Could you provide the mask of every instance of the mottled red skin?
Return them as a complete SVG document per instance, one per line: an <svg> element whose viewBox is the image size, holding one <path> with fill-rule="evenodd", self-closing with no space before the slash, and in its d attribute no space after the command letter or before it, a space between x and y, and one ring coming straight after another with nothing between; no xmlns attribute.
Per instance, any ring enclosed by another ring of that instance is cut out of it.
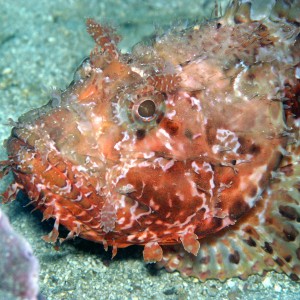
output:
<svg viewBox="0 0 300 300"><path fill-rule="evenodd" d="M184 250L194 255L198 253L200 245L198 240L207 237L236 222L251 210L269 184L272 172L277 169L288 142L282 102L273 100L288 97L293 104L298 101L283 88L287 83L294 89L298 84L294 74L296 58L299 52L289 49L284 53L292 62L283 66L271 49L285 49L286 44L261 21L252 21L246 17L238 24L230 25L230 10L222 19L210 22L202 28L196 26L180 33L176 32L162 37L150 46L137 45L131 55L121 55L116 47L117 38L111 30L88 18L87 25L88 31L97 44L88 61L84 62L77 71L73 83L62 93L58 104L51 100L46 106L28 113L20 119L7 143L9 159L4 165L12 170L17 184L5 193L5 199L11 198L11 191L18 189L24 190L37 208L43 212L45 219L52 218L56 220L54 228L47 240L54 241L58 238L58 226L62 223L70 232L69 237L77 236L113 247L115 255L117 249L134 244L145 245L144 258L148 261L160 261L163 256L161 245L183 244ZM257 59L264 55L273 60L271 64L263 59ZM298 113L298 103L289 111ZM267 49L270 53L264 54L261 49ZM291 28L296 35L297 28Z"/></svg>

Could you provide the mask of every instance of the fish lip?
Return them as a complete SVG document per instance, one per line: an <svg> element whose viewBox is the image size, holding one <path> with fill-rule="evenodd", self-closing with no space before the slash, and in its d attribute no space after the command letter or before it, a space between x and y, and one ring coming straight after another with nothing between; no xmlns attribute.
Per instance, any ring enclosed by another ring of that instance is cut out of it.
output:
<svg viewBox="0 0 300 300"><path fill-rule="evenodd" d="M27 151L30 150L34 150L34 146L28 143L27 140L18 133L18 130L23 129L25 128L23 127L19 126L21 127L13 127L11 133L10 137L7 139L5 145L7 150L8 156L13 157L17 156L16 155L19 151L20 150L16 148L22 147L27 149Z"/></svg>
<svg viewBox="0 0 300 300"><path fill-rule="evenodd" d="M16 138L22 140L18 133L17 134L17 130L20 128L18 127L13 127L11 131L11 134L10 138Z"/></svg>
<svg viewBox="0 0 300 300"><path fill-rule="evenodd" d="M25 127L13 127L11 132L11 136L8 138L10 139L14 138L22 142L23 143L29 148L33 149L34 147L27 142L26 139L21 136L18 132L19 129L25 129Z"/></svg>

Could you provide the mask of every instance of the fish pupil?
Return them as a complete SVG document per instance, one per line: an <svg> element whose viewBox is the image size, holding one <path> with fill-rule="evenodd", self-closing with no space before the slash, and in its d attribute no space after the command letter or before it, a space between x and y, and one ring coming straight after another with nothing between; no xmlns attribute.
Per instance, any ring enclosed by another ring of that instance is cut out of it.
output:
<svg viewBox="0 0 300 300"><path fill-rule="evenodd" d="M139 116L144 117L142 118L147 118L151 117L155 114L156 110L156 106L154 102L151 100L148 99L139 104L138 111Z"/></svg>

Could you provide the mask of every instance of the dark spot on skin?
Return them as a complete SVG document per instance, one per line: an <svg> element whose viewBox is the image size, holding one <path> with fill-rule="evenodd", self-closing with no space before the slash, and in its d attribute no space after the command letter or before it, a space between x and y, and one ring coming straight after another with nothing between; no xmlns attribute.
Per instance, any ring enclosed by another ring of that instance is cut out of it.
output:
<svg viewBox="0 0 300 300"><path fill-rule="evenodd" d="M270 254L274 253L273 252L273 249L271 245L267 242L265 242L264 246L262 248L264 251Z"/></svg>
<svg viewBox="0 0 300 300"><path fill-rule="evenodd" d="M207 142L210 146L211 145L215 144L216 133L216 129L218 124L216 124L211 120L209 119L207 120L206 129Z"/></svg>
<svg viewBox="0 0 300 300"><path fill-rule="evenodd" d="M243 23L243 20L241 16L239 15L235 15L234 17L234 21L236 24L240 24Z"/></svg>
<svg viewBox="0 0 300 300"><path fill-rule="evenodd" d="M249 149L249 153L253 155L261 153L260 152L260 146L256 145L257 144L252 144Z"/></svg>
<svg viewBox="0 0 300 300"><path fill-rule="evenodd" d="M251 196L249 197L255 197L257 194L257 187L255 186L253 186L250 191L249 195Z"/></svg>
<svg viewBox="0 0 300 300"><path fill-rule="evenodd" d="M287 218L291 220L293 220L297 219L298 215L296 209L292 207L288 206L280 205L279 208L279 212L282 216Z"/></svg>
<svg viewBox="0 0 300 300"><path fill-rule="evenodd" d="M244 137L240 136L239 138L238 136L238 142L239 142L241 146L238 148L237 152L241 154L244 154L245 152L245 146L246 148L248 143L249 143Z"/></svg>
<svg viewBox="0 0 300 300"><path fill-rule="evenodd" d="M141 140L145 137L146 133L144 129L138 129L136 132L136 136L138 140Z"/></svg>
<svg viewBox="0 0 300 300"><path fill-rule="evenodd" d="M240 260L240 256L238 251L234 251L234 253L229 255L229 260L231 263L238 264Z"/></svg>
<svg viewBox="0 0 300 300"><path fill-rule="evenodd" d="M165 119L162 126L163 126L166 131L172 136L176 135L178 132L179 127L176 123L171 120L167 119Z"/></svg>
<svg viewBox="0 0 300 300"><path fill-rule="evenodd" d="M255 78L255 74L251 73L249 73L247 77L248 77L249 80L254 80Z"/></svg>
<svg viewBox="0 0 300 300"><path fill-rule="evenodd" d="M287 241L295 241L295 240L299 233L292 225L289 225L284 228L283 232Z"/></svg>
<svg viewBox="0 0 300 300"><path fill-rule="evenodd" d="M283 260L278 257L274 260L280 267L281 265L281 268L284 264Z"/></svg>
<svg viewBox="0 0 300 300"><path fill-rule="evenodd" d="M224 205L225 204L221 201L217 202L214 204L214 207L218 209L222 209ZM210 195L210 193L207 194Z"/></svg>
<svg viewBox="0 0 300 300"><path fill-rule="evenodd" d="M188 129L186 129L184 133L184 134L188 139L192 139L193 135L191 131Z"/></svg>
<svg viewBox="0 0 300 300"><path fill-rule="evenodd" d="M199 261L200 264L208 264L210 261L210 256L204 256L206 257L201 257L201 259Z"/></svg>
<svg viewBox="0 0 300 300"><path fill-rule="evenodd" d="M239 142L241 146L239 147L238 152L240 154L249 154L247 153L254 155L259 154L261 150L261 147L252 142L253 141L245 138L246 137L240 136L238 138L238 142Z"/></svg>
<svg viewBox="0 0 300 300"><path fill-rule="evenodd" d="M268 217L266 217L266 224L269 224L270 225L274 223L274 220L272 218Z"/></svg>
<svg viewBox="0 0 300 300"><path fill-rule="evenodd" d="M289 82L285 82L284 85L286 88L288 88L286 87L292 88L291 84Z"/></svg>
<svg viewBox="0 0 300 300"><path fill-rule="evenodd" d="M191 60L188 60L184 62L179 64L182 68L183 67L189 64Z"/></svg>
<svg viewBox="0 0 300 300"><path fill-rule="evenodd" d="M292 164L288 164L288 165L281 167L279 170L285 174L287 176L292 176L294 173L294 168Z"/></svg>
<svg viewBox="0 0 300 300"><path fill-rule="evenodd" d="M257 32L260 38L258 40L260 44L261 47L272 45L274 44L274 43L271 37L270 38L270 33L265 25L261 24L258 29ZM281 18L281 13L279 13L279 17ZM284 17L283 14L282 17Z"/></svg>
<svg viewBox="0 0 300 300"><path fill-rule="evenodd" d="M212 220L212 224L214 228L218 228L222 226L222 222L223 223L221 218L214 217Z"/></svg>
<svg viewBox="0 0 300 300"><path fill-rule="evenodd" d="M300 259L300 247L299 248L298 247L296 251L296 255L298 259L299 261Z"/></svg>
<svg viewBox="0 0 300 300"><path fill-rule="evenodd" d="M213 217L206 227L197 228L194 233L199 236L204 236L209 234L212 233L216 232L218 228L220 228L222 225L222 220L221 218Z"/></svg>
<svg viewBox="0 0 300 300"><path fill-rule="evenodd" d="M256 243L250 236L248 240L244 240L245 243L252 247L256 247L257 244Z"/></svg>
<svg viewBox="0 0 300 300"><path fill-rule="evenodd" d="M294 273L291 273L290 276L291 280L295 281L299 281L299 276Z"/></svg>
<svg viewBox="0 0 300 300"><path fill-rule="evenodd" d="M287 255L289 256L284 257L285 261L289 263L290 262L292 258L291 255Z"/></svg>
<svg viewBox="0 0 300 300"><path fill-rule="evenodd" d="M236 160L232 160L231 163L232 165L236 165L237 160L236 162Z"/></svg>
<svg viewBox="0 0 300 300"><path fill-rule="evenodd" d="M300 192L300 182L296 182L293 186L294 189L295 187L296 191L298 191L299 194ZM300 214L297 219L297 222L300 222Z"/></svg>
<svg viewBox="0 0 300 300"><path fill-rule="evenodd" d="M164 116L164 113L160 113L157 118L156 121L157 124L159 124L162 120Z"/></svg>
<svg viewBox="0 0 300 300"><path fill-rule="evenodd" d="M250 208L248 204L242 199L241 200L237 200L229 209L229 216L231 220L236 220L238 219L247 212Z"/></svg>
<svg viewBox="0 0 300 300"><path fill-rule="evenodd" d="M254 235L255 234L255 230L251 227L247 227L244 231L250 235Z"/></svg>

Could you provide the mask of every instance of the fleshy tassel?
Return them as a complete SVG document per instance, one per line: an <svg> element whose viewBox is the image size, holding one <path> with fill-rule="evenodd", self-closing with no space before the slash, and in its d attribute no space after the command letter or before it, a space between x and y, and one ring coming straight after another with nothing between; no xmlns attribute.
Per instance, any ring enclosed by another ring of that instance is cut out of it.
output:
<svg viewBox="0 0 300 300"><path fill-rule="evenodd" d="M161 260L163 256L163 254L161 246L156 242L150 242L145 245L143 253L144 259L147 262L156 262Z"/></svg>
<svg viewBox="0 0 300 300"><path fill-rule="evenodd" d="M88 18L86 22L87 29L88 33L92 36L97 45L101 47L101 50L105 53L106 53L114 59L118 59L119 53L118 55L117 42L118 42L120 38L115 34L114 33L112 29L99 24L94 20L90 18ZM97 54L97 50L96 50L94 54Z"/></svg>

